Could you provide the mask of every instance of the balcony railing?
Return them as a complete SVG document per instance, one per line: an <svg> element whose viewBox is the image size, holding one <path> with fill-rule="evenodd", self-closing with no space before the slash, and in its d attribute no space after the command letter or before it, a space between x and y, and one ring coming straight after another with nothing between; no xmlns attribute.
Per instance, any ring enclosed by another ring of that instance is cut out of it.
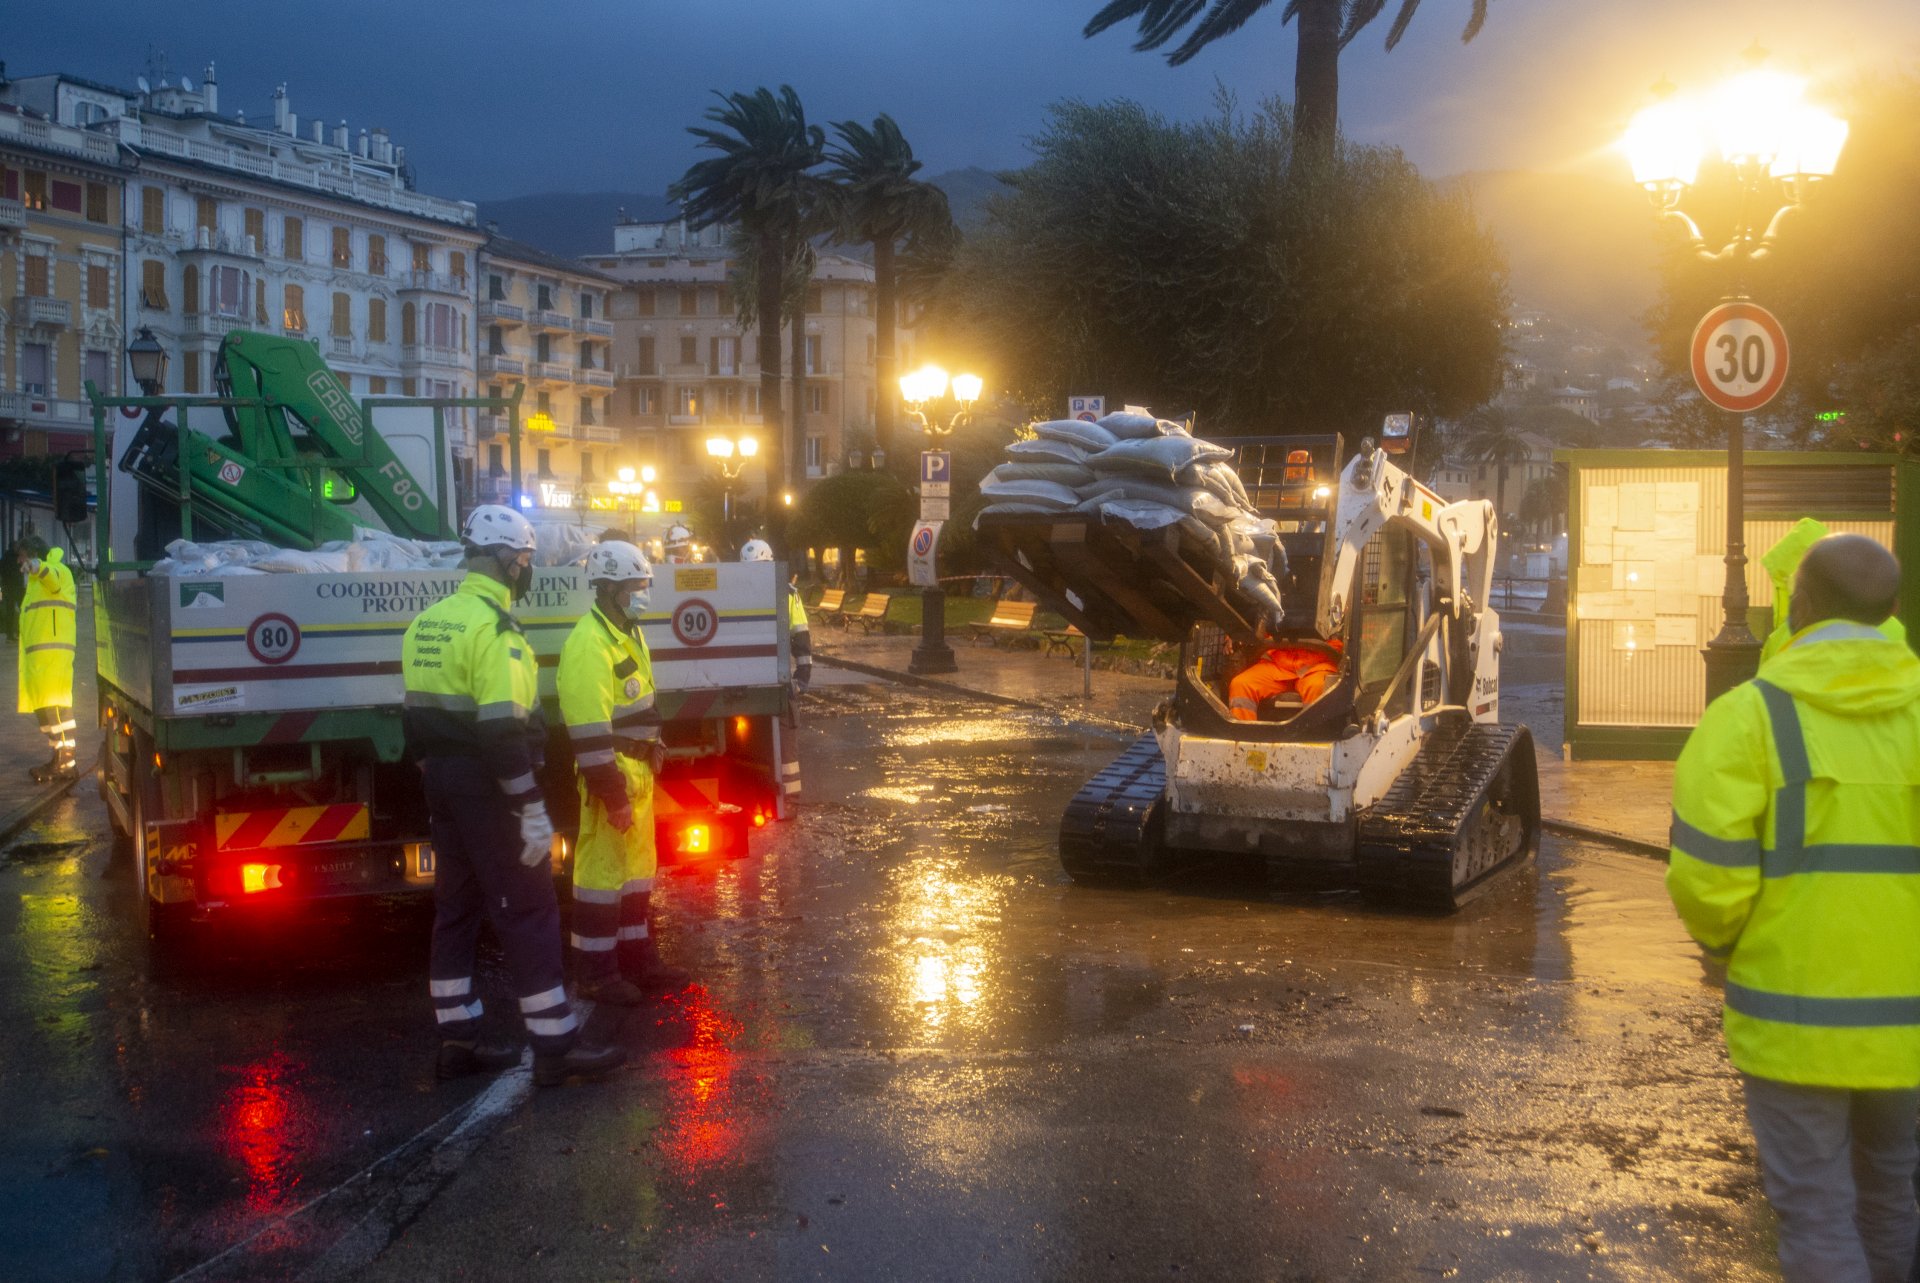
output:
<svg viewBox="0 0 1920 1283"><path fill-rule="evenodd" d="M476 415L476 439L484 440L506 435L508 430L508 418L503 414L482 412Z"/></svg>
<svg viewBox="0 0 1920 1283"><path fill-rule="evenodd" d="M528 376L533 379L550 382L563 383L572 382L573 368L563 363L550 361L535 361L528 363Z"/></svg>
<svg viewBox="0 0 1920 1283"><path fill-rule="evenodd" d="M0 228L23 228L26 224L26 210L21 200L0 198Z"/></svg>
<svg viewBox="0 0 1920 1283"><path fill-rule="evenodd" d="M185 318L185 328L188 334L200 337L216 339L223 337L230 331L248 326L248 317L208 313Z"/></svg>
<svg viewBox="0 0 1920 1283"><path fill-rule="evenodd" d="M622 438L620 430L612 425L583 424L578 426L577 439L587 443L618 444Z"/></svg>
<svg viewBox="0 0 1920 1283"><path fill-rule="evenodd" d="M659 363L639 363L620 363L617 367L617 378L622 381L638 379L656 379L660 377Z"/></svg>
<svg viewBox="0 0 1920 1283"><path fill-rule="evenodd" d="M534 327L543 330L565 333L572 333L573 319L561 312L553 310L533 309L528 314L528 320Z"/></svg>
<svg viewBox="0 0 1920 1283"><path fill-rule="evenodd" d="M607 388L612 388L615 382L613 374L607 370L580 368L575 370L575 382L589 386Z"/></svg>
<svg viewBox="0 0 1920 1283"><path fill-rule="evenodd" d="M182 253L209 253L253 260L263 257L254 237L196 226L185 231L180 237Z"/></svg>
<svg viewBox="0 0 1920 1283"><path fill-rule="evenodd" d="M0 390L0 418L24 418L29 412L29 402L33 399L25 392Z"/></svg>
<svg viewBox="0 0 1920 1283"><path fill-rule="evenodd" d="M329 337L329 355L336 358L352 359L354 355L354 342L351 336L333 335Z"/></svg>
<svg viewBox="0 0 1920 1283"><path fill-rule="evenodd" d="M418 343L402 344L402 362L409 364L427 364L443 366L460 366L465 364L464 355L457 349Z"/></svg>
<svg viewBox="0 0 1920 1283"><path fill-rule="evenodd" d="M479 307L479 318L482 324L516 325L525 324L526 312L522 306L499 300L483 300Z"/></svg>
<svg viewBox="0 0 1920 1283"><path fill-rule="evenodd" d="M574 318L573 328L577 333L592 337L610 338L613 333L612 324L608 321L595 318Z"/></svg>
<svg viewBox="0 0 1920 1283"><path fill-rule="evenodd" d="M480 355L478 365L479 373L483 376L500 376L525 377L525 362L521 359L500 354L489 354Z"/></svg>
<svg viewBox="0 0 1920 1283"><path fill-rule="evenodd" d="M546 439L569 440L574 438L577 429L571 422L549 418L553 424L552 430L536 429L530 430L531 416L523 419L523 450L529 442L535 446Z"/></svg>
<svg viewBox="0 0 1920 1283"><path fill-rule="evenodd" d="M12 314L13 324L20 326L70 327L72 323L73 305L70 300L58 298L34 296L20 296L15 299Z"/></svg>
<svg viewBox="0 0 1920 1283"><path fill-rule="evenodd" d="M447 294L464 297L469 294L468 277L417 269L408 272L403 278L399 286L400 292L423 292Z"/></svg>

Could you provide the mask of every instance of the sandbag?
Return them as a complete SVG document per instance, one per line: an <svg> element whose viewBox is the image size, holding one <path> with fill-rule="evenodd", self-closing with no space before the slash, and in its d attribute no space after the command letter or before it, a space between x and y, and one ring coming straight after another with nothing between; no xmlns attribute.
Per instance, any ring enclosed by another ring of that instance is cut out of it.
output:
<svg viewBox="0 0 1920 1283"><path fill-rule="evenodd" d="M1190 436L1191 432L1187 423L1183 421L1160 419L1155 422L1155 434L1162 436Z"/></svg>
<svg viewBox="0 0 1920 1283"><path fill-rule="evenodd" d="M1089 458L1088 464L1097 474L1130 473L1157 477L1173 483L1181 470L1193 465L1231 457L1231 451L1203 440L1186 436L1157 437L1121 441Z"/></svg>
<svg viewBox="0 0 1920 1283"><path fill-rule="evenodd" d="M595 545L593 536L577 525L560 522L536 522L534 526L536 544L533 561L535 566L552 567L584 564L585 559Z"/></svg>
<svg viewBox="0 0 1920 1283"><path fill-rule="evenodd" d="M1235 556L1231 564L1235 580L1241 593L1257 602L1268 617L1269 630L1279 627L1285 614L1278 582L1269 564L1255 556Z"/></svg>
<svg viewBox="0 0 1920 1283"><path fill-rule="evenodd" d="M1203 487L1234 506L1249 511L1255 508L1235 470L1224 461L1207 461L1189 465L1179 471L1176 479L1180 485Z"/></svg>
<svg viewBox="0 0 1920 1283"><path fill-rule="evenodd" d="M1028 440L1020 440L1007 445L1006 452L1011 460L1023 462L1051 461L1076 464L1084 464L1089 455L1089 451L1069 441L1041 437Z"/></svg>
<svg viewBox="0 0 1920 1283"><path fill-rule="evenodd" d="M1213 533L1205 524L1175 508L1153 502L1102 497L1089 500L1081 510L1096 513L1105 521L1118 521L1142 530L1154 530L1177 524L1203 542L1213 539Z"/></svg>
<svg viewBox="0 0 1920 1283"><path fill-rule="evenodd" d="M1062 441L1077 445L1090 451L1098 451L1112 445L1116 439L1115 435L1096 423L1075 419L1041 421L1032 425L1033 432L1040 438Z"/></svg>
<svg viewBox="0 0 1920 1283"><path fill-rule="evenodd" d="M1057 515L1060 509L1048 505L1024 501L1006 501L985 506L977 513L972 526L977 530L982 516L1001 513L1022 514Z"/></svg>
<svg viewBox="0 0 1920 1283"><path fill-rule="evenodd" d="M1198 497L1207 493L1198 487L1181 487L1157 478L1140 475L1113 475L1097 478L1092 483L1079 487L1078 492L1083 501L1107 499L1156 503L1176 509L1185 514L1193 514Z"/></svg>
<svg viewBox="0 0 1920 1283"><path fill-rule="evenodd" d="M276 549L269 555L255 559L249 563L251 568L266 573L344 573L351 569L346 544L340 543L335 547L308 551L288 549Z"/></svg>
<svg viewBox="0 0 1920 1283"><path fill-rule="evenodd" d="M1024 480L1038 480L1049 481L1075 488L1092 482L1096 476L1085 464L1048 461L1032 462L1009 462L995 466L985 480L998 482Z"/></svg>
<svg viewBox="0 0 1920 1283"><path fill-rule="evenodd" d="M1035 504L1058 511L1071 510L1079 504L1080 496L1071 488L1053 481L1032 480L994 481L991 477L981 482L980 492L989 499L1015 501Z"/></svg>
<svg viewBox="0 0 1920 1283"><path fill-rule="evenodd" d="M1152 415L1123 411L1117 411L1105 415L1096 423L1116 439L1142 439L1160 435L1156 418Z"/></svg>

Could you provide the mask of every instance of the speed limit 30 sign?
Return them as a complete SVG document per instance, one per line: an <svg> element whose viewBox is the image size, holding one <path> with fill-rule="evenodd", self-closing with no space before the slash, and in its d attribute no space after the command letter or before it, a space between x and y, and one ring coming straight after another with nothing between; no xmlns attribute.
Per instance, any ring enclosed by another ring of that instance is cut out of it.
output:
<svg viewBox="0 0 1920 1283"><path fill-rule="evenodd" d="M1771 400L1784 385L1789 363L1788 341L1783 327L1772 313L1749 301L1723 303L1711 310L1697 325L1690 344L1690 367L1697 386L1709 403L1728 411L1744 413L1756 410Z"/></svg>

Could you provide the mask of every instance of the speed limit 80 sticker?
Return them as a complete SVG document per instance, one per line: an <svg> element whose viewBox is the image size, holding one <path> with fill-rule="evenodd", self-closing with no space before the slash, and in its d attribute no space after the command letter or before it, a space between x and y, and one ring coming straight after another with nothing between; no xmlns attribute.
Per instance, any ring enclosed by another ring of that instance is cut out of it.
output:
<svg viewBox="0 0 1920 1283"><path fill-rule="evenodd" d="M296 622L283 614L271 613L258 617L249 627L245 642L252 656L261 663L276 665L292 659L299 649L301 634Z"/></svg>
<svg viewBox="0 0 1920 1283"><path fill-rule="evenodd" d="M699 598L689 598L679 603L674 609L670 621L672 631L676 639L685 646L696 647L705 645L712 640L718 628L718 613L711 604Z"/></svg>

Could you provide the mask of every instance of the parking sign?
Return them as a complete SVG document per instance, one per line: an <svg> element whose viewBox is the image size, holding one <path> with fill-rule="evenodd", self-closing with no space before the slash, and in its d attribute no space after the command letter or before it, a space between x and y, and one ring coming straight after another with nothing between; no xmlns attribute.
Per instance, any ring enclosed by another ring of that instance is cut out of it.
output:
<svg viewBox="0 0 1920 1283"><path fill-rule="evenodd" d="M1074 396L1069 398L1069 417L1090 422L1098 420L1105 414L1103 396Z"/></svg>

